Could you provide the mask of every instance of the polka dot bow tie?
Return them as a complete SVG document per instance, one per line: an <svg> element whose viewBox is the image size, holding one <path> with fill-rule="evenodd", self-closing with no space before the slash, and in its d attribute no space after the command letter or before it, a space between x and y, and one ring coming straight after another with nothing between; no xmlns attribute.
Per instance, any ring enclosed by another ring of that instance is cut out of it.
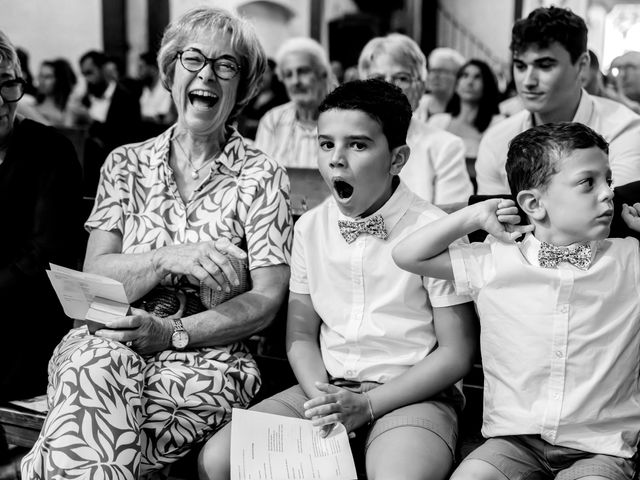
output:
<svg viewBox="0 0 640 480"><path fill-rule="evenodd" d="M587 270L591 262L592 252L591 246L587 244L580 245L574 248L560 247L552 245L542 241L538 255L538 259L540 266L547 268L556 268L560 262L568 262L582 270Z"/></svg>
<svg viewBox="0 0 640 480"><path fill-rule="evenodd" d="M387 238L388 234L382 216L378 214L371 217L363 221L353 221L339 220L338 223L339 229L346 242L350 244L355 241L358 236L363 233L368 233L383 240Z"/></svg>

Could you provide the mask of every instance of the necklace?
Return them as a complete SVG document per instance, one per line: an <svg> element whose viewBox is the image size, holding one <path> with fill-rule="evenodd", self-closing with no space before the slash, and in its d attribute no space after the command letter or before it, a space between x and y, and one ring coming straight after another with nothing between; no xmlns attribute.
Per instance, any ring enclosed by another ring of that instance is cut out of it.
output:
<svg viewBox="0 0 640 480"><path fill-rule="evenodd" d="M189 156L180 142L177 138L174 138L175 142L178 146L183 154L187 162L191 168L191 175L192 179L197 180L199 177L199 171L206 166L210 164L209 160L205 160L201 166L197 168L194 166Z"/></svg>

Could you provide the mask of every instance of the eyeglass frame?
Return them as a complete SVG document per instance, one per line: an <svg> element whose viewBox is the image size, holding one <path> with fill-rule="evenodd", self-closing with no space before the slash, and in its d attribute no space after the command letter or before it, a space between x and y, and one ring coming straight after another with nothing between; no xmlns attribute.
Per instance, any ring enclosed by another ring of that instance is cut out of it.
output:
<svg viewBox="0 0 640 480"><path fill-rule="evenodd" d="M16 103L24 96L25 92L26 81L20 77L15 78L6 80L0 84L0 96L5 103ZM5 96L1 93L5 85L14 82L15 82L21 86L21 91L20 95L17 99L13 100L9 100L5 98Z"/></svg>
<svg viewBox="0 0 640 480"><path fill-rule="evenodd" d="M395 74L389 75L377 74L373 74L368 77L370 79L376 79L385 81L394 85L400 88L408 88L419 80L417 77L407 72L400 72ZM396 78L401 75L409 78L406 80Z"/></svg>
<svg viewBox="0 0 640 480"><path fill-rule="evenodd" d="M198 73L204 69L207 64L211 65L213 71L217 78L224 80L231 80L237 76L242 70L241 66L234 58L227 55L219 56L221 57L212 58L205 56L198 48L186 48L188 49L177 51L176 56L184 69L192 73ZM204 60L202 65L199 69L193 70L189 69L184 63L182 57L185 52L194 52L202 56ZM224 60L233 63L237 69L234 75L228 78L219 75L219 74L216 70L215 63L220 60Z"/></svg>

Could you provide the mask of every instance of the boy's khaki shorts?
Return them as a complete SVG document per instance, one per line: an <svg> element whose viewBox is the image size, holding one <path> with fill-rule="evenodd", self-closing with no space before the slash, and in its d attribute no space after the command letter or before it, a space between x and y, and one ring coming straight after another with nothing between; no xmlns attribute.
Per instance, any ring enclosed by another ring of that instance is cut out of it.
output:
<svg viewBox="0 0 640 480"><path fill-rule="evenodd" d="M575 480L590 475L603 477L612 480L630 480L634 478L636 467L636 457L629 459L601 454L596 454L566 447L552 445L545 441L538 435L520 435L489 438L485 443L470 453L464 461L471 459L480 460L490 464L511 480L532 480L554 478L558 480Z"/></svg>
<svg viewBox="0 0 640 480"><path fill-rule="evenodd" d="M366 451L373 440L385 432L393 429L407 426L424 428L432 432L441 438L450 450L453 460L454 456L458 430L458 417L454 402L449 401L447 397L443 395L433 399L399 408L384 415L376 420L371 427L364 427L367 436L364 447ZM251 410L299 418L304 418L304 403L309 399L298 384L254 405ZM361 389L348 388L353 391L366 391L378 385L372 382L364 382ZM358 434L364 429L359 429Z"/></svg>

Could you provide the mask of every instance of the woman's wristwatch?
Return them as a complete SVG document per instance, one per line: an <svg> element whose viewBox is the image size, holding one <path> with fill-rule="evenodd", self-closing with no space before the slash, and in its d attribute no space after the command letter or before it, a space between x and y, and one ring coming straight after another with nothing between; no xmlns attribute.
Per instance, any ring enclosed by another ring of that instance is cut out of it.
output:
<svg viewBox="0 0 640 480"><path fill-rule="evenodd" d="M174 331L171 337L171 343L172 347L176 350L181 350L185 349L189 342L189 336L187 332L184 328L181 319L177 318L172 319Z"/></svg>

